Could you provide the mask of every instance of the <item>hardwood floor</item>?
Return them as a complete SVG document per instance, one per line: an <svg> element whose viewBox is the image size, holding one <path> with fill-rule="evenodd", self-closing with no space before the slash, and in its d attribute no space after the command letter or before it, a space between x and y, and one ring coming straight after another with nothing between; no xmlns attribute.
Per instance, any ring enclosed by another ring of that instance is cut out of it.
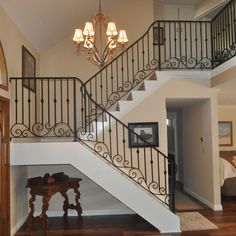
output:
<svg viewBox="0 0 236 236"><path fill-rule="evenodd" d="M81 221L76 217L70 217L67 223L63 221L62 217L53 218L49 218L49 229L45 235L41 230L41 225L39 224L33 226L33 230L31 234L26 233L26 225L23 225L21 229L14 236L28 236L26 235L39 236L43 235L52 236L76 236L74 235L83 236L157 236L161 235L170 236L236 236L236 199L226 199L223 203L223 212L214 212L208 209L199 210L199 212L219 227L219 230L198 231L186 232L178 233L160 234L155 228L145 221L140 217L136 215L110 216L93 216L83 217Z"/></svg>

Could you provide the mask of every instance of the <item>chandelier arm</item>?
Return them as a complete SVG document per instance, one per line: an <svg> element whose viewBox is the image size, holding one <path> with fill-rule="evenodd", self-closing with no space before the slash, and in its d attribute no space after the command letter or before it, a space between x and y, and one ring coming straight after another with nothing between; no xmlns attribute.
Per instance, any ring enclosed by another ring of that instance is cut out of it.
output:
<svg viewBox="0 0 236 236"><path fill-rule="evenodd" d="M110 49L110 45L114 42L114 40L110 40L105 47L104 52L103 50L103 54L101 60L103 63L103 64L107 62L106 61L108 60L109 55L111 55L113 50L114 49Z"/></svg>
<svg viewBox="0 0 236 236"><path fill-rule="evenodd" d="M103 62L96 46L90 39L87 40L91 43L92 47L88 49L88 52L87 50L89 57L93 57L92 58L95 62L95 64L100 66L104 63Z"/></svg>
<svg viewBox="0 0 236 236"><path fill-rule="evenodd" d="M97 59L94 55L94 54L88 51L87 52L87 57L89 61L93 63L93 64L97 66L100 65L100 61L98 60Z"/></svg>
<svg viewBox="0 0 236 236"><path fill-rule="evenodd" d="M90 22L86 22L84 30L78 29L75 32L73 40L78 43L76 45L79 50L81 48L87 52L88 58L92 62L100 67L104 66L111 57L112 59L113 52L120 47L119 43L128 42L125 30L119 30L123 32L123 34L119 33L119 38L118 36L118 32L115 25L108 16L104 16L102 12L101 0L99 0L98 12L95 16L90 19ZM107 29L105 33L107 42L103 44L102 39L103 29ZM96 42L96 37L101 43L97 42L99 46L97 48L95 44ZM85 42L82 46L82 41L84 41L85 36ZM96 29L98 30L96 35ZM116 42L117 39L119 42ZM102 46L105 45L105 48Z"/></svg>

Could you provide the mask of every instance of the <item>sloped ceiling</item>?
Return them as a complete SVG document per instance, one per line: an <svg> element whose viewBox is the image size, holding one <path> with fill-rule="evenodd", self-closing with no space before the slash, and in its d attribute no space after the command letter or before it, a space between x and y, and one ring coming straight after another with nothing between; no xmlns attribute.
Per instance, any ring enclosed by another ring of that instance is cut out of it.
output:
<svg viewBox="0 0 236 236"><path fill-rule="evenodd" d="M12 19L20 30L39 52L41 52L49 48L68 36L73 34L75 28L82 27L84 26L84 22L97 13L98 9L98 0L0 0L0 5ZM102 0L102 9L104 14L108 14L110 10L125 2L125 0Z"/></svg>
<svg viewBox="0 0 236 236"><path fill-rule="evenodd" d="M75 28L82 27L84 26L84 22L97 13L98 9L98 0L0 0L0 5L12 19L20 30L25 36L39 52L46 50L68 36L73 34ZM128 0L102 0L102 9L104 14L108 15L111 10L122 4ZM189 5L197 3L202 0L153 0L156 1L163 1L164 4L187 4ZM135 6L135 0L130 0L134 2L134 8Z"/></svg>

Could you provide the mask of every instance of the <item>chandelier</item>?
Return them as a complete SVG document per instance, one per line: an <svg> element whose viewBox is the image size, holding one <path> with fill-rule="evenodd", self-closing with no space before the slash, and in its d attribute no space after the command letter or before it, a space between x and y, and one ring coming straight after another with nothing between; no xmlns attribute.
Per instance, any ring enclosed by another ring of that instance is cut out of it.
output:
<svg viewBox="0 0 236 236"><path fill-rule="evenodd" d="M125 45L129 42L125 30L117 31L115 23L111 21L111 20L108 16L104 16L102 12L101 5L101 0L99 0L99 10L96 16L92 17L89 22L86 22L83 32L81 29L76 29L74 35L73 40L78 50L82 49L82 50L86 51L89 60L96 65L103 67L114 54L114 51L119 48L124 49Z"/></svg>

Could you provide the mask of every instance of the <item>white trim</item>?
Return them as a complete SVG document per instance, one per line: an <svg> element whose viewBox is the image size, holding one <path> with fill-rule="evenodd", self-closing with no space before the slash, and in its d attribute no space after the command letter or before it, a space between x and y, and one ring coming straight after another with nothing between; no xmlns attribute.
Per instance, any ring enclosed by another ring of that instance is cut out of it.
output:
<svg viewBox="0 0 236 236"><path fill-rule="evenodd" d="M218 204L216 205L210 202L196 193L189 189L185 187L184 186L184 191L201 202L210 208L215 211L222 211L223 209L222 205L220 204Z"/></svg>
<svg viewBox="0 0 236 236"><path fill-rule="evenodd" d="M211 71L210 70L211 76L211 78L218 75L231 68L235 66L236 64L236 57L234 57L229 60L225 62Z"/></svg>
<svg viewBox="0 0 236 236"><path fill-rule="evenodd" d="M202 12L194 18L196 21L199 21L203 19L201 18L208 17L206 16L217 10L221 7L225 5L227 2L224 0L223 1L217 4L211 8L207 10Z"/></svg>
<svg viewBox="0 0 236 236"><path fill-rule="evenodd" d="M28 214L26 215L20 220L18 222L14 227L11 227L11 236L14 236L16 233L22 226L26 221L28 216Z"/></svg>
<svg viewBox="0 0 236 236"><path fill-rule="evenodd" d="M161 77L162 78L167 78L172 79L176 78L185 79L191 79L198 78L196 79L202 78L204 79L209 78L210 80L211 76L211 71L186 71L182 70L184 71L156 71L157 79Z"/></svg>
<svg viewBox="0 0 236 236"><path fill-rule="evenodd" d="M176 234L177 233L181 233L183 231L179 230L181 231L173 231L175 232L171 231L165 230L160 230L161 235L162 234L167 233L172 233Z"/></svg>
<svg viewBox="0 0 236 236"><path fill-rule="evenodd" d="M107 209L105 210L83 210L82 216L95 216L112 215L123 215L136 214L136 213L129 209ZM64 213L64 211L47 211L46 213L48 217L62 217ZM68 216L78 216L77 212L69 210L68 212ZM39 215L42 213L40 212L35 212L35 215Z"/></svg>
<svg viewBox="0 0 236 236"><path fill-rule="evenodd" d="M214 211L223 211L223 208L221 204L217 204L219 205L214 205Z"/></svg>
<svg viewBox="0 0 236 236"><path fill-rule="evenodd" d="M218 105L218 107L223 108L236 108L236 105Z"/></svg>

